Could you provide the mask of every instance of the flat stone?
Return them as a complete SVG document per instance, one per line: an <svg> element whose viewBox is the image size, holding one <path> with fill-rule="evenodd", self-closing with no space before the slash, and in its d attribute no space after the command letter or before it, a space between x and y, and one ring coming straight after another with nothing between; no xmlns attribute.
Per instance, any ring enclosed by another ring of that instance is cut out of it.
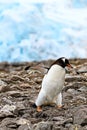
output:
<svg viewBox="0 0 87 130"><path fill-rule="evenodd" d="M15 112L13 111L17 108L16 107L15 105L7 105L3 106L3 107L0 111L1 112Z"/></svg>
<svg viewBox="0 0 87 130"><path fill-rule="evenodd" d="M26 119L22 118L21 118L15 122L19 125L30 124L30 121Z"/></svg>
<svg viewBox="0 0 87 130"><path fill-rule="evenodd" d="M9 104L11 105L13 103L9 97L3 97L2 100L2 102L6 102L4 103Z"/></svg>
<svg viewBox="0 0 87 130"><path fill-rule="evenodd" d="M4 82L5 81L0 80L0 86L6 86L8 84Z"/></svg>
<svg viewBox="0 0 87 130"><path fill-rule="evenodd" d="M39 122L38 124L34 124L33 129L31 130L52 130L53 126L53 123L51 122Z"/></svg>
<svg viewBox="0 0 87 130"><path fill-rule="evenodd" d="M0 92L5 92L10 90L10 87L6 84L8 83L3 82L5 81L0 80Z"/></svg>
<svg viewBox="0 0 87 130"><path fill-rule="evenodd" d="M15 116L14 115L13 113L9 112L5 112L7 111L3 112L0 112L0 118L11 117Z"/></svg>
<svg viewBox="0 0 87 130"><path fill-rule="evenodd" d="M83 130L81 126L77 124L73 125L69 125L71 126L67 129L70 130Z"/></svg>
<svg viewBox="0 0 87 130"><path fill-rule="evenodd" d="M83 108L78 107L74 113L74 124L78 124L83 126L87 125L87 106L83 106Z"/></svg>
<svg viewBox="0 0 87 130"><path fill-rule="evenodd" d="M68 124L73 123L73 118L68 118L64 120L64 124Z"/></svg>
<svg viewBox="0 0 87 130"><path fill-rule="evenodd" d="M63 116L59 116L57 117L53 117L53 119L51 120L56 121L64 121L64 117Z"/></svg>
<svg viewBox="0 0 87 130"><path fill-rule="evenodd" d="M29 125L26 124L19 126L20 127L16 130L32 130L32 129Z"/></svg>
<svg viewBox="0 0 87 130"><path fill-rule="evenodd" d="M80 75L76 75L72 76L70 75L66 75L65 80L67 82L75 82L75 81L79 82L83 81L87 81L87 80L84 76Z"/></svg>
<svg viewBox="0 0 87 130"><path fill-rule="evenodd" d="M15 120L17 119L11 118L6 118L2 120L1 123L1 127L5 127L4 126L11 128L11 125L13 127L17 127Z"/></svg>
<svg viewBox="0 0 87 130"><path fill-rule="evenodd" d="M8 130L8 128L5 126L1 127L0 125L0 130ZM11 129L9 129L9 130L10 130Z"/></svg>
<svg viewBox="0 0 87 130"><path fill-rule="evenodd" d="M87 86L82 86L82 87L77 90L83 92L87 91Z"/></svg>
<svg viewBox="0 0 87 130"><path fill-rule="evenodd" d="M67 90L67 92L72 94L76 94L78 92L74 89L71 89L71 88Z"/></svg>
<svg viewBox="0 0 87 130"><path fill-rule="evenodd" d="M0 116L1 118L10 116L14 116L13 112L15 111L16 107L15 105L5 105L4 107L3 105L3 109L2 107L0 111Z"/></svg>
<svg viewBox="0 0 87 130"><path fill-rule="evenodd" d="M21 96L21 92L17 90L18 91L11 91L7 92L7 94L13 97L20 97Z"/></svg>

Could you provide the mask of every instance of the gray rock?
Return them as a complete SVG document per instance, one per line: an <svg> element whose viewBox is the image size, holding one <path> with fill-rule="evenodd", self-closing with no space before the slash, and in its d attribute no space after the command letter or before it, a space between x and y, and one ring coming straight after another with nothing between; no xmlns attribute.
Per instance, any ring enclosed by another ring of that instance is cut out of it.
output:
<svg viewBox="0 0 87 130"><path fill-rule="evenodd" d="M68 124L73 123L73 118L68 118L64 120L64 124Z"/></svg>
<svg viewBox="0 0 87 130"><path fill-rule="evenodd" d="M51 122L39 122L39 123L34 125L32 129L33 130L52 130L53 126L53 123Z"/></svg>
<svg viewBox="0 0 87 130"><path fill-rule="evenodd" d="M87 130L87 125L83 127L83 130Z"/></svg>
<svg viewBox="0 0 87 130"><path fill-rule="evenodd" d="M23 125L28 124L29 126L30 122L30 121L26 119L22 118L19 119L15 122L19 125Z"/></svg>
<svg viewBox="0 0 87 130"><path fill-rule="evenodd" d="M62 116L57 116L59 117L53 117L53 121L57 121L56 122L57 127L59 125L63 125L65 120L66 119Z"/></svg>
<svg viewBox="0 0 87 130"><path fill-rule="evenodd" d="M1 127L0 126L0 130L11 130L5 126Z"/></svg>
<svg viewBox="0 0 87 130"><path fill-rule="evenodd" d="M67 92L72 94L76 94L78 92L74 89L71 89L71 88L67 90Z"/></svg>
<svg viewBox="0 0 87 130"><path fill-rule="evenodd" d="M17 128L17 125L14 118L6 118L2 120L1 123L0 127L1 127L4 128L2 127L11 128Z"/></svg>
<svg viewBox="0 0 87 130"><path fill-rule="evenodd" d="M14 115L13 112L15 111L16 107L15 105L4 105L6 106L2 106L4 107L0 109L0 115L1 119L3 117L13 116Z"/></svg>
<svg viewBox="0 0 87 130"><path fill-rule="evenodd" d="M22 101L21 101L19 102L18 102L15 104L18 110L22 110L25 109L25 106L24 106Z"/></svg>
<svg viewBox="0 0 87 130"><path fill-rule="evenodd" d="M0 127L1 129L0 130L10 130L11 128L11 130L15 129L16 130L16 129L19 130L31 130L31 122L30 124L29 120L21 118L17 119L18 118L6 118L2 120ZM19 129L17 129L17 128L18 128Z"/></svg>
<svg viewBox="0 0 87 130"><path fill-rule="evenodd" d="M0 80L0 86L6 86L7 85L4 81Z"/></svg>
<svg viewBox="0 0 87 130"><path fill-rule="evenodd" d="M11 99L9 99L9 95L8 97L4 97L2 98L2 102L6 103L7 104L12 105L13 101L12 103Z"/></svg>
<svg viewBox="0 0 87 130"><path fill-rule="evenodd" d="M67 129L70 130L83 130L81 126L77 124L73 125L72 125Z"/></svg>
<svg viewBox="0 0 87 130"><path fill-rule="evenodd" d="M63 116L59 116L57 117L53 117L53 119L51 120L56 121L64 121L64 117Z"/></svg>
<svg viewBox="0 0 87 130"><path fill-rule="evenodd" d="M29 128L31 127L26 124L20 126L19 127L17 130L32 130L32 128Z"/></svg>
<svg viewBox="0 0 87 130"><path fill-rule="evenodd" d="M65 80L67 82L73 82L77 81L75 82L87 81L87 79L82 75L76 75L72 76L70 75L66 75Z"/></svg>
<svg viewBox="0 0 87 130"><path fill-rule="evenodd" d="M7 94L13 97L20 97L21 96L21 92L17 90L18 91L11 91L7 92Z"/></svg>
<svg viewBox="0 0 87 130"><path fill-rule="evenodd" d="M73 125L70 123L67 124L65 124L65 127L68 129Z"/></svg>
<svg viewBox="0 0 87 130"><path fill-rule="evenodd" d="M85 92L87 91L87 86L82 86L82 87L78 89L78 91Z"/></svg>
<svg viewBox="0 0 87 130"><path fill-rule="evenodd" d="M74 113L74 124L78 124L83 126L87 125L87 106L83 106L82 108L78 107Z"/></svg>
<svg viewBox="0 0 87 130"><path fill-rule="evenodd" d="M82 95L78 95L76 98L77 101L80 102L78 101L86 103L87 101L86 97L85 97Z"/></svg>
<svg viewBox="0 0 87 130"><path fill-rule="evenodd" d="M85 63L84 66L79 66L78 71L86 71L87 69L87 63Z"/></svg>
<svg viewBox="0 0 87 130"><path fill-rule="evenodd" d="M3 111L1 112L0 113L0 118L10 117L14 116L14 114L10 112Z"/></svg>
<svg viewBox="0 0 87 130"><path fill-rule="evenodd" d="M6 85L8 84L4 82L5 81L0 80L0 92L5 92L10 90L10 87Z"/></svg>
<svg viewBox="0 0 87 130"><path fill-rule="evenodd" d="M4 106L3 107L0 111L1 112L15 112L13 111L17 108L16 107L15 105L8 105L8 104Z"/></svg>

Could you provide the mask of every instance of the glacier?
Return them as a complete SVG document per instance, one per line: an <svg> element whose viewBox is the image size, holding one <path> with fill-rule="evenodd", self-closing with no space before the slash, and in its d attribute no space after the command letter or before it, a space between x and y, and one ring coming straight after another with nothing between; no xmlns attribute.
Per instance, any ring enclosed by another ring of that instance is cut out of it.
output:
<svg viewBox="0 0 87 130"><path fill-rule="evenodd" d="M65 0L45 0L47 1L41 0L11 0L0 0L0 62L4 61L13 62L33 61L37 61L51 59L55 59L64 56L68 58L87 58L87 28L87 0L69 0L71 1Z"/></svg>

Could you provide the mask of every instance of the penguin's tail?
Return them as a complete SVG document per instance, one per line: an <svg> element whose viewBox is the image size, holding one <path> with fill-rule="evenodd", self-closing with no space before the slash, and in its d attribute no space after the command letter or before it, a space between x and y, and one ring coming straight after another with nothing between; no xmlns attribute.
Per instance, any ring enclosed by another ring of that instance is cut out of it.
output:
<svg viewBox="0 0 87 130"><path fill-rule="evenodd" d="M37 108L36 104L34 102L32 105L33 108Z"/></svg>

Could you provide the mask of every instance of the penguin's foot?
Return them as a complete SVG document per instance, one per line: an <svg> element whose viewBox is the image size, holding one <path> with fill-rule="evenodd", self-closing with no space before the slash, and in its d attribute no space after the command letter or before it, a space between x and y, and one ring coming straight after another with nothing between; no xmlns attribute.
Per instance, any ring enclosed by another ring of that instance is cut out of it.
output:
<svg viewBox="0 0 87 130"><path fill-rule="evenodd" d="M39 105L37 108L38 113L39 112L43 111L42 110L42 109Z"/></svg>
<svg viewBox="0 0 87 130"><path fill-rule="evenodd" d="M57 108L60 109L63 107L62 105L58 105Z"/></svg>

